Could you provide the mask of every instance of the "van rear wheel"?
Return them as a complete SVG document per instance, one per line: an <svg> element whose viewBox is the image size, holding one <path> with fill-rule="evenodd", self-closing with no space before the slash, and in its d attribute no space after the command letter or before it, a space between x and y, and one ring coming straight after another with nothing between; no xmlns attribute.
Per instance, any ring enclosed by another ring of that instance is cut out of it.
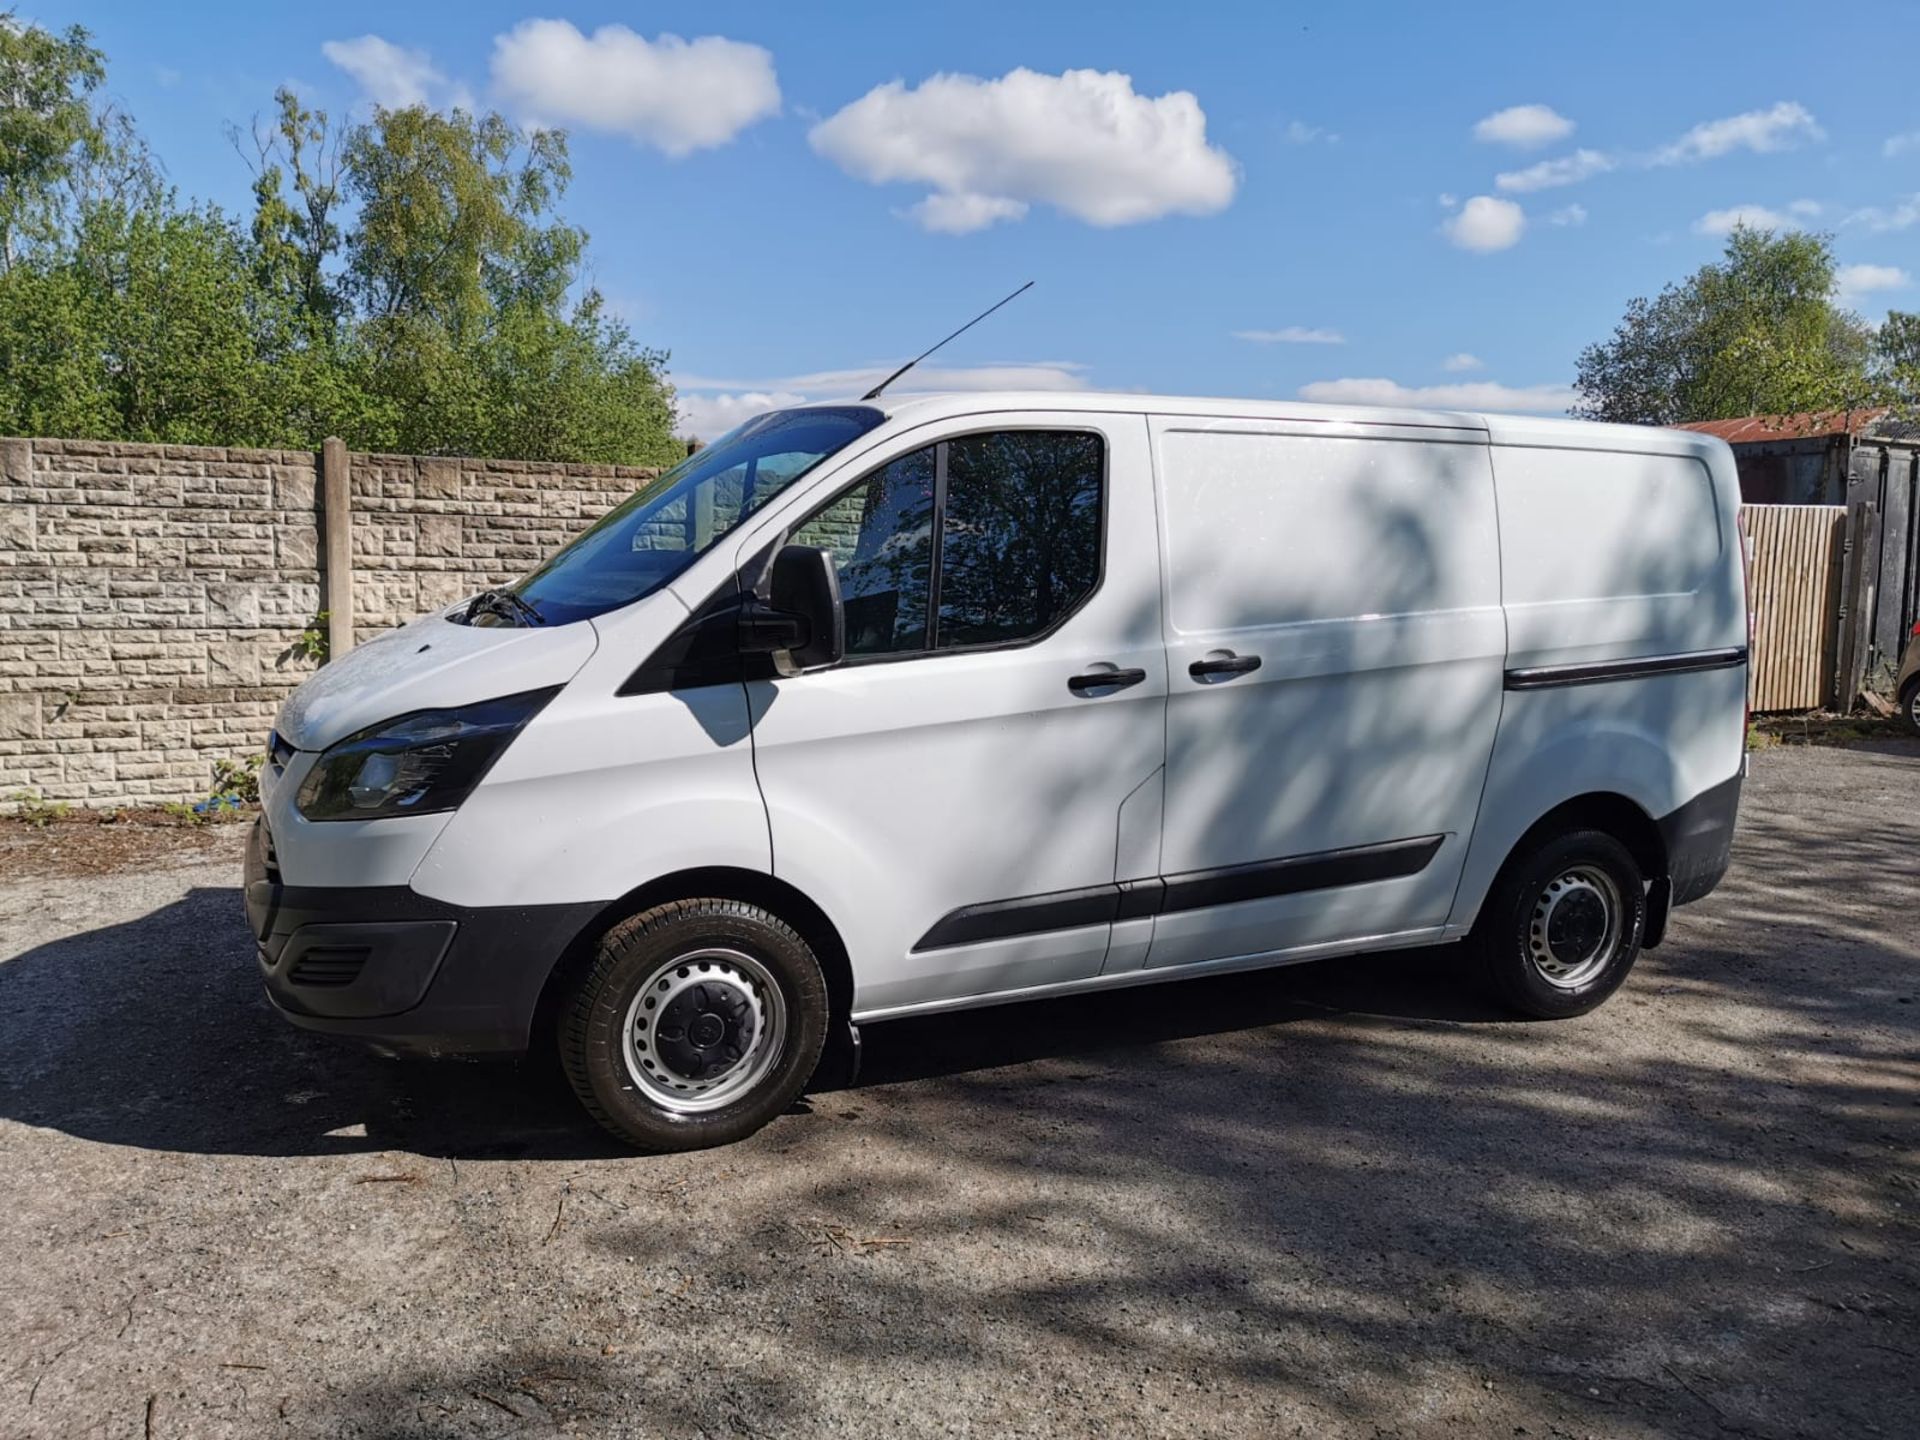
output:
<svg viewBox="0 0 1920 1440"><path fill-rule="evenodd" d="M1647 910L1644 877L1628 849L1611 835L1593 829L1561 833L1513 857L1494 886L1469 941L1486 987L1493 997L1517 1011L1540 1018L1563 1018L1587 1013L1605 1001L1625 979L1637 958Z"/></svg>
<svg viewBox="0 0 1920 1440"><path fill-rule="evenodd" d="M753 1133L790 1106L813 1073L823 1047L829 1012L826 984L816 957L798 933L765 909L738 901L700 898L663 905L620 923L600 941L589 968L576 984L560 1018L560 1049L570 1081L582 1104L604 1128L636 1147L651 1151L689 1150L730 1143Z"/></svg>

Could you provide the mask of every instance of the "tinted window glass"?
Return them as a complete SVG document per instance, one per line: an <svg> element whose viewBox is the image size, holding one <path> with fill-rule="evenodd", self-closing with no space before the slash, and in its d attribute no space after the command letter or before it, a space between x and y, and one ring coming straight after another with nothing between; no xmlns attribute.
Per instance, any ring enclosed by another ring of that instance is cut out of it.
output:
<svg viewBox="0 0 1920 1440"><path fill-rule="evenodd" d="M1080 603L1098 581L1105 451L1098 435L1018 430L961 438L903 456L841 494L793 532L792 541L833 552L846 611L848 656L857 658L1016 641L1044 632ZM936 481L943 463L946 471L940 565L933 566ZM930 604L938 613L930 627Z"/></svg>
<svg viewBox="0 0 1920 1440"><path fill-rule="evenodd" d="M957 438L949 444L939 587L938 648L1005 642L1040 633L1079 603L1097 581L1100 553L1102 442L1098 436L1056 432L1006 432Z"/></svg>
<svg viewBox="0 0 1920 1440"><path fill-rule="evenodd" d="M511 587L550 623L576 621L628 604L670 582L735 527L821 461L879 424L884 417L877 409L848 406L771 412L753 419L649 483L550 560Z"/></svg>
<svg viewBox="0 0 1920 1440"><path fill-rule="evenodd" d="M833 553L846 615L847 655L857 656L926 650L936 452L932 446L895 460L836 499L795 532L794 542L828 549Z"/></svg>

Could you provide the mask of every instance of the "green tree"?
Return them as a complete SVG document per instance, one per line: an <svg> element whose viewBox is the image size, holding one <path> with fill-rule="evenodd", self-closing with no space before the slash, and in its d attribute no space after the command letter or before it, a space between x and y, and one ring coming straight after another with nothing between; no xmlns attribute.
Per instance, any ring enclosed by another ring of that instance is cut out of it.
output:
<svg viewBox="0 0 1920 1440"><path fill-rule="evenodd" d="M1650 299L1634 298L1610 340L1587 347L1578 358L1576 414L1593 419L1653 424L1855 406L1871 402L1877 390L1869 367L1874 332L1834 302L1835 272L1829 239L1820 235L1767 232L1740 226L1729 237L1724 257Z"/></svg>
<svg viewBox="0 0 1920 1440"><path fill-rule="evenodd" d="M17 264L0 281L0 431L207 444L280 444L289 438L281 417L282 387L258 339L271 326L253 278L246 239L232 222L212 208L126 207L103 203L88 206L66 252L50 263Z"/></svg>
<svg viewBox="0 0 1920 1440"><path fill-rule="evenodd" d="M641 347L583 278L587 237L556 214L570 176L564 132L523 132L499 116L396 108L341 128L282 89L270 121L253 130L253 213L246 225L165 189L130 122L95 101L106 63L80 28L56 35L16 21L0 14L0 431L218 444L312 446L333 432L361 448L630 463L675 459L673 396L662 353Z"/></svg>
<svg viewBox="0 0 1920 1440"><path fill-rule="evenodd" d="M375 323L399 317L425 322L460 343L483 334L493 316L517 304L557 307L576 273L585 246L585 234L554 219L551 209L571 179L565 133L553 129L524 134L495 113L477 119L459 110L443 115L418 107L378 110L371 121L351 129L344 147L345 185L359 212L349 240L348 285L364 316Z"/></svg>
<svg viewBox="0 0 1920 1440"><path fill-rule="evenodd" d="M276 121L264 128L256 122L253 133L256 150L253 191L255 210L251 233L260 284L286 300L305 321L306 329L316 342L334 341L347 306L330 269L342 243L336 214L341 202L341 147L325 112L306 109L291 90L283 88L275 92ZM293 194L289 199L282 189L290 171ZM238 150L238 134L231 135Z"/></svg>
<svg viewBox="0 0 1920 1440"><path fill-rule="evenodd" d="M637 347L590 287L573 303L587 238L553 213L571 177L564 131L522 132L497 115L439 114L417 107L382 111L350 132L344 145L343 186L358 219L345 239L344 289L354 303L364 387L386 422L383 443L403 450L605 461L658 462L674 458L672 392L660 377L666 356Z"/></svg>
<svg viewBox="0 0 1920 1440"><path fill-rule="evenodd" d="M1920 313L1894 311L1888 314L1875 337L1873 358L1876 376L1888 402L1907 413L1920 408Z"/></svg>
<svg viewBox="0 0 1920 1440"><path fill-rule="evenodd" d="M109 142L108 130L90 98L106 76L104 57L83 28L75 26L60 34L19 22L12 10L0 12L0 268L11 270L23 246L48 237L58 205L58 187L87 162L100 156Z"/></svg>

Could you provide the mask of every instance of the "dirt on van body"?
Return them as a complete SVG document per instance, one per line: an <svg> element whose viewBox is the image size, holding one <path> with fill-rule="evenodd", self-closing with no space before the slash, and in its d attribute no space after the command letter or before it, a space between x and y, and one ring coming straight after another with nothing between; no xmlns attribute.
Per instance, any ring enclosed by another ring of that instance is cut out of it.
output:
<svg viewBox="0 0 1920 1440"><path fill-rule="evenodd" d="M860 1086L816 1095L753 1140L718 1152L647 1159L621 1155L583 1120L550 1070L394 1064L300 1034L264 1007L239 907L239 830L155 841L111 875L0 880L0 1435L1267 1436L1912 1435L1920 1379L1920 745L1848 750L1781 748L1755 757L1732 875L1593 1017L1550 1025L1506 1020L1475 999L1445 951L1380 957L871 1028Z"/></svg>

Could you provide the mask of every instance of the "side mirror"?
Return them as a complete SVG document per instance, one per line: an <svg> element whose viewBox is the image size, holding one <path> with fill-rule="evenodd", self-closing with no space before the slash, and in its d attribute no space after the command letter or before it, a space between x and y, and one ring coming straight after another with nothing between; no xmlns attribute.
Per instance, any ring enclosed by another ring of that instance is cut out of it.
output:
<svg viewBox="0 0 1920 1440"><path fill-rule="evenodd" d="M842 658L845 651L845 623L837 576L830 551L789 543L778 552L772 563L767 603L748 597L740 619L740 646L743 651L774 654L778 671L785 675L832 665Z"/></svg>
<svg viewBox="0 0 1920 1440"><path fill-rule="evenodd" d="M788 652L796 670L820 668L838 663L845 655L845 620L835 564L828 550L788 543L777 553L771 570L770 597L773 608L807 617L811 636Z"/></svg>

